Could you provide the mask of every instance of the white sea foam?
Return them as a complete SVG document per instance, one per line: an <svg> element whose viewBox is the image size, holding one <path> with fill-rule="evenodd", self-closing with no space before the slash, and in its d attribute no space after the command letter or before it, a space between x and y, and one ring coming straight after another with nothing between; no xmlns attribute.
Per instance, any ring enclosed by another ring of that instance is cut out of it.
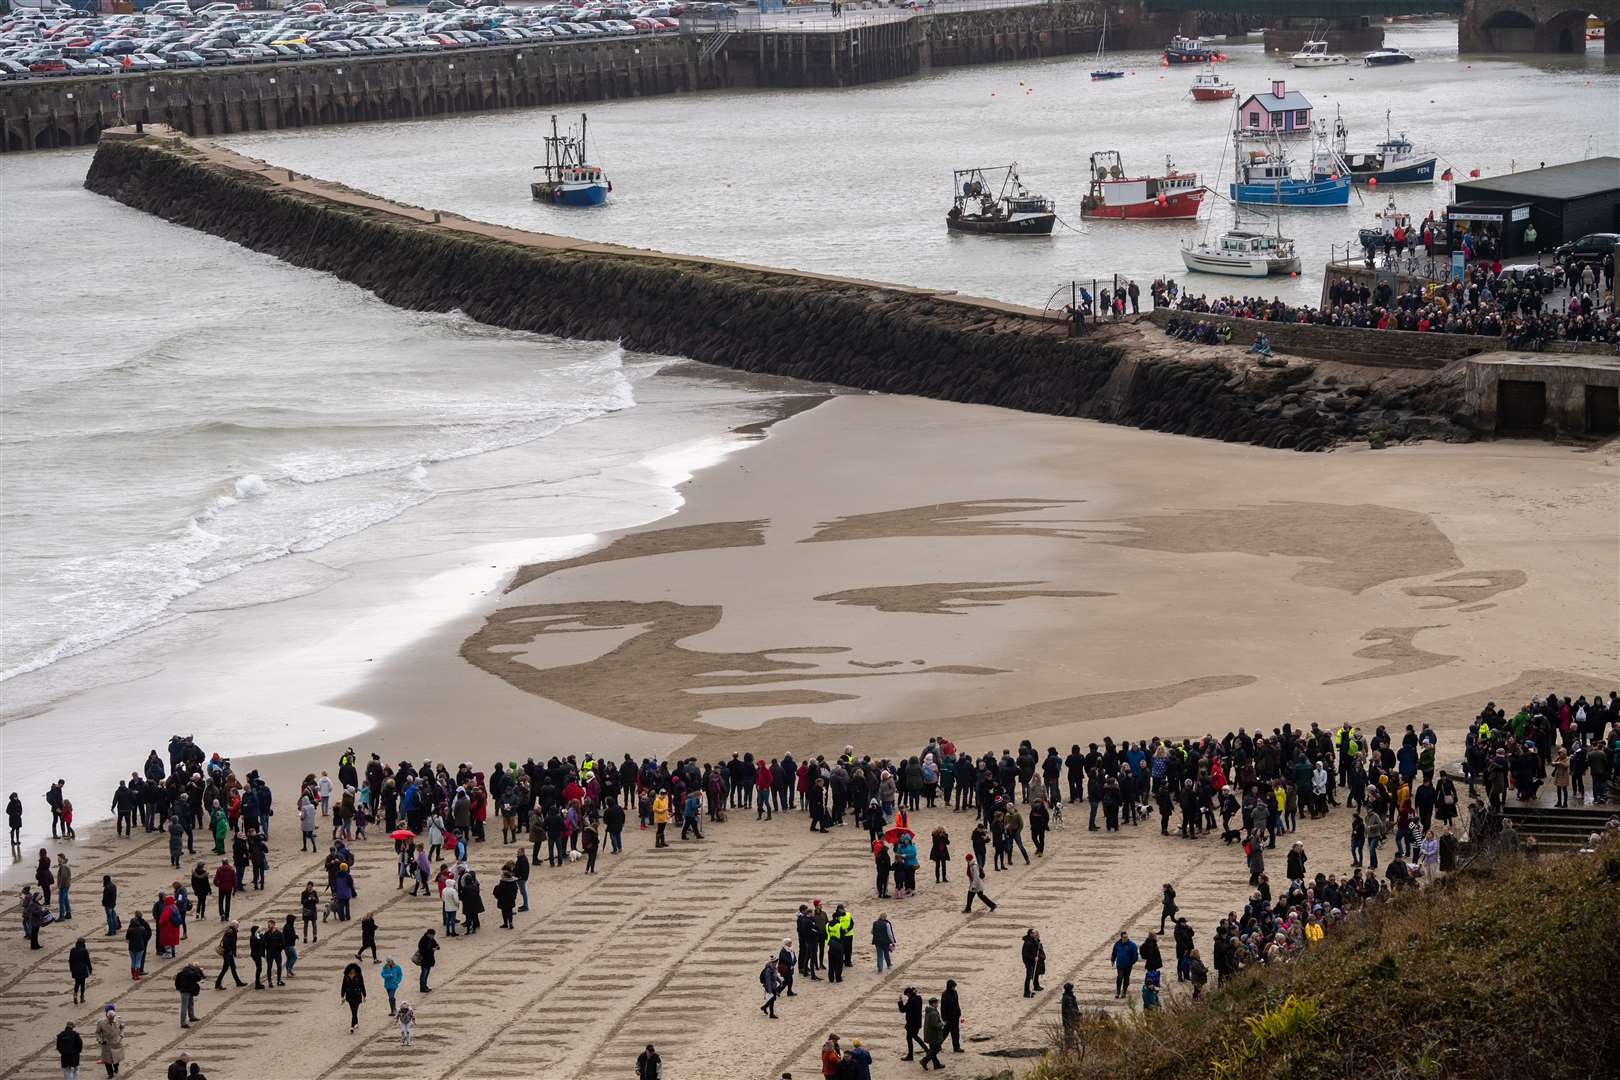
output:
<svg viewBox="0 0 1620 1080"><path fill-rule="evenodd" d="M260 475L254 474L248 474L236 480L234 486L237 500L260 497L269 493L269 487Z"/></svg>

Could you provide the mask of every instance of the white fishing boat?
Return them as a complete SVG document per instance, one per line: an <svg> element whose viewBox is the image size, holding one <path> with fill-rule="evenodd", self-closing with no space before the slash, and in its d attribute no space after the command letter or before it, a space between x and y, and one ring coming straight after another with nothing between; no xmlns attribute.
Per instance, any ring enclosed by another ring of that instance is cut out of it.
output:
<svg viewBox="0 0 1620 1080"><path fill-rule="evenodd" d="M1314 40L1305 42L1301 50L1291 56L1290 61L1294 68L1315 68L1333 66L1340 66L1348 64L1348 58L1342 54L1328 52L1328 43L1324 40Z"/></svg>

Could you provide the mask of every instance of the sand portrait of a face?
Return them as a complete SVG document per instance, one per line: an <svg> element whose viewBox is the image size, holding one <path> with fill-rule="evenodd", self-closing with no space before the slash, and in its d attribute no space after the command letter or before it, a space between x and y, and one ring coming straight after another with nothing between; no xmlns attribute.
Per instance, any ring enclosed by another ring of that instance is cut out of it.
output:
<svg viewBox="0 0 1620 1080"><path fill-rule="evenodd" d="M959 736L1034 732L1159 710L1301 672L1279 670L1283 639L1329 607L1318 594L1408 609L1411 624L1313 626L1309 633L1335 636L1317 683L1330 686L1399 675L1449 663L1455 656L1425 646L1450 626L1429 608L1487 610L1497 595L1524 585L1522 571L1468 568L1429 516L1374 504L1279 502L1110 517L1093 515L1084 500L1017 496L904 506L798 524L755 518L630 533L576 559L529 567L515 580L508 600L462 647L466 660L532 693L628 727L725 743L727 732L748 731L750 746L780 750L877 737L911 747L944 730ZM1210 578L1211 592L1244 587L1279 609L1269 630L1251 614L1247 643L1220 642L1211 631L1221 625L1193 588L1142 587L1169 563L1178 579ZM1060 625L1078 648L1040 649L1040 627ZM793 614L764 623L748 614L758 608ZM1150 617L1160 630L1143 642L1141 623Z"/></svg>

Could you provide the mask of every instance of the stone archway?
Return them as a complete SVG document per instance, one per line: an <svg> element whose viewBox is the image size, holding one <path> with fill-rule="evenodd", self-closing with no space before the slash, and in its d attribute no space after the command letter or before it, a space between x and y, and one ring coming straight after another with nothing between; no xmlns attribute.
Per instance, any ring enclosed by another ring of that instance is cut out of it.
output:
<svg viewBox="0 0 1620 1080"><path fill-rule="evenodd" d="M1504 10L1494 14L1483 23L1481 28L1484 39L1484 51L1495 52L1534 52L1537 28L1535 20L1521 12L1514 10Z"/></svg>
<svg viewBox="0 0 1620 1080"><path fill-rule="evenodd" d="M1577 54L1586 52L1585 29L1589 13L1583 9L1563 11L1545 18L1538 29L1536 51L1569 54Z"/></svg>

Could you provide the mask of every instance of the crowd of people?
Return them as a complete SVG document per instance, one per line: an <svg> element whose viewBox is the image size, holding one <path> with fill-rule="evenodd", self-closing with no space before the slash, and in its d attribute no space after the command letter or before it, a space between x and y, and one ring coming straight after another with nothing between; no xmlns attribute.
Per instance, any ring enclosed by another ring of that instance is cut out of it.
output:
<svg viewBox="0 0 1620 1080"><path fill-rule="evenodd" d="M1398 293L1386 280L1371 286L1344 278L1329 283L1326 307L1290 304L1276 297L1211 297L1186 293L1165 305L1189 314L1212 314L1273 322L1416 332L1466 334L1503 338L1510 347L1536 350L1556 341L1620 343L1620 316L1613 303L1613 260L1600 269L1588 264L1567 278L1562 268L1508 267L1482 260L1473 262L1462 279L1410 287ZM1570 292L1565 300L1554 299L1566 286Z"/></svg>
<svg viewBox="0 0 1620 1080"><path fill-rule="evenodd" d="M323 884L307 881L295 909L246 928L255 990L274 990L294 975L300 946L318 941L323 923L351 921L359 895L354 870L371 825L392 843L397 888L435 903L442 923L419 933L411 957L423 996L446 939L481 933L485 898L474 854L500 821L498 881L489 891L506 930L528 909L531 875L594 870L598 852L621 853L629 814L655 847L668 845L667 826L679 818L682 840L700 841L705 823L793 814L814 832L856 825L872 852L876 898L901 902L927 886L950 888L954 839L942 823L925 838L933 882L919 884L920 847L910 816L924 807L966 815L967 850L961 856L964 909L996 910L987 878L1040 855L1069 805L1092 831L1141 828L1157 818L1161 835L1218 841L1243 853L1253 893L1215 928L1210 954L1218 985L1250 965L1279 962L1308 947L1359 908L1449 872L1457 860L1466 797L1468 831L1476 837L1496 831L1508 791L1528 800L1550 779L1559 801L1611 799L1609 777L1620 764L1620 696L1551 694L1534 698L1510 717L1489 703L1467 730L1459 776L1437 766L1438 738L1427 725L1366 735L1355 725L1238 729L1220 738L1130 739L1041 751L1032 743L974 756L941 736L900 759L856 754L759 757L744 752L713 762L567 756L497 762L490 769L342 754L335 772L306 775L294 800L302 851L326 849ZM166 764L154 751L111 801L118 833L164 833L174 867L196 856L196 832L213 851L142 910L128 911L110 874L101 878L106 934L126 939L132 981L144 978L148 953L177 958L193 919L221 920L215 988L247 985L236 967L243 929L230 917L233 894L265 885L275 801L264 778L176 736ZM840 984L853 959L854 908L815 900L799 906L792 934L763 961L761 1013L769 1019L800 980ZM1111 951L1118 998L1130 995L1135 964L1143 964L1142 1007L1158 1007L1165 964L1158 937L1171 925L1176 977L1199 996L1209 976L1194 927L1178 914L1173 884L1165 883L1159 931L1136 943L1124 930ZM405 968L378 946L378 919L360 918L360 943L339 984L354 1031L368 992L361 962L370 954L403 1041L410 1042L416 1013L398 994ZM23 889L23 933L36 948L42 928L72 919L73 860L41 850L33 887ZM933 1068L944 1040L959 1044L962 1003L954 980L944 1001L926 1001L913 989L900 1001L907 1029ZM1347 873L1310 872L1304 844L1289 840L1301 818L1345 812L1349 814ZM174 975L182 1027L194 1022L205 971L190 959ZM1026 994L1039 992L1047 960L1037 927L1020 939ZM899 934L886 909L869 926L878 972L890 964ZM110 1077L121 1059L122 1022L111 1008L95 1033ZM75 1003L86 1001L93 963L81 937L67 958ZM837 1076L861 1076L860 1044L844 1049L834 1037ZM57 782L46 799L65 839L65 784ZM1265 861L1285 842L1285 883L1274 889ZM1078 1000L1067 986L1060 1006L1065 1024L1078 1017ZM21 830L22 805L14 793L7 806L13 837ZM1387 840L1394 846L1380 876L1379 851Z"/></svg>

